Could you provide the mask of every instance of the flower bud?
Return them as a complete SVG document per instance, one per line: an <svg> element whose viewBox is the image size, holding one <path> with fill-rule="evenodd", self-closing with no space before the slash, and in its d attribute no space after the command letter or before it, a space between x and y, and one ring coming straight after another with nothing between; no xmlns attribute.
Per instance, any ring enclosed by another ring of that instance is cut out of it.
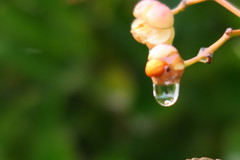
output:
<svg viewBox="0 0 240 160"><path fill-rule="evenodd" d="M160 76L164 71L165 69L163 68L167 65L166 62L160 60L154 59L153 60L149 60L146 65L145 70L146 75L150 77Z"/></svg>
<svg viewBox="0 0 240 160"><path fill-rule="evenodd" d="M176 53L178 53L177 49L171 45L159 44L161 45L158 45L152 49L150 51L148 58L148 60L157 59L163 59L167 57L171 54Z"/></svg>
<svg viewBox="0 0 240 160"><path fill-rule="evenodd" d="M169 7L168 7L164 4L160 3L159 1L151 0L141 0L135 7L133 13L136 18L139 18L146 22L147 24L152 26L153 27L164 29L173 27L174 21L173 13L172 12Z"/></svg>
<svg viewBox="0 0 240 160"><path fill-rule="evenodd" d="M135 19L131 26L131 32L135 40L139 42L139 43L146 44L150 49L159 44L172 44L173 39L175 34L174 29L173 27L168 29L161 29L153 27L145 23L144 22L144 21L140 19Z"/></svg>
<svg viewBox="0 0 240 160"><path fill-rule="evenodd" d="M155 1L156 3L156 0L143 0L139 1L136 5L134 9L133 14L136 18L141 18L144 13L154 4Z"/></svg>
<svg viewBox="0 0 240 160"><path fill-rule="evenodd" d="M164 70L160 72L162 73L160 74L151 74L151 75L154 75L149 77L151 77L154 84L163 85L167 85L177 83L179 82L184 70L184 62L180 56L177 50L177 49L170 45L162 44L156 46L150 51L149 58L148 56L149 63L154 60L157 61L162 61L166 63L165 65L161 65ZM155 71L151 71L151 73L159 73L160 68L154 67L158 69ZM153 67L152 67L153 69L155 68ZM146 74L149 75L150 75L150 74Z"/></svg>

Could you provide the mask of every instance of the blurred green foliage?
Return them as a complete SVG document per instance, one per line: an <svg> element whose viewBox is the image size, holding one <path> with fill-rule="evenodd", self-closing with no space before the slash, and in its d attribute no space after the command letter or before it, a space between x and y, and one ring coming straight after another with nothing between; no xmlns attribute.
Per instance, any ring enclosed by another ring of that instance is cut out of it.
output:
<svg viewBox="0 0 240 160"><path fill-rule="evenodd" d="M132 10L137 1L119 0L15 0L1 0L0 5L0 102L0 160L146 160L178 160L195 157L203 157L222 158L226 160L240 160L240 154L240 68L240 38L234 38L217 51L212 65L200 64L194 65L186 70L182 79L179 101L171 108L160 107L153 98L151 81L144 73L144 67L146 62L148 51L146 47L134 41L129 31L133 19ZM240 22L238 18L214 2L207 2L190 7L184 12L176 16L175 20L176 36L174 43L185 60L196 55L199 49L210 45L222 35L227 27L240 28ZM179 0L165 1L164 2L172 8L178 4ZM235 5L240 7L240 1L232 0Z"/></svg>

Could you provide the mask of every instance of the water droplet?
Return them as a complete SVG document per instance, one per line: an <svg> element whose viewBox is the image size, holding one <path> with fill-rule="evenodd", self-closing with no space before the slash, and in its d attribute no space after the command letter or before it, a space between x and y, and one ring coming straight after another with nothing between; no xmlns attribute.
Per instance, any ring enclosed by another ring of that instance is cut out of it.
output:
<svg viewBox="0 0 240 160"><path fill-rule="evenodd" d="M202 57L200 56L206 57L201 59L200 58L199 62L206 63L211 63L213 55L207 51L207 48L201 48L199 51L198 56L199 56Z"/></svg>
<svg viewBox="0 0 240 160"><path fill-rule="evenodd" d="M153 84L153 94L157 102L161 105L165 107L167 107L171 106L177 101L179 93L180 84L178 83L175 84L163 85L161 85Z"/></svg>

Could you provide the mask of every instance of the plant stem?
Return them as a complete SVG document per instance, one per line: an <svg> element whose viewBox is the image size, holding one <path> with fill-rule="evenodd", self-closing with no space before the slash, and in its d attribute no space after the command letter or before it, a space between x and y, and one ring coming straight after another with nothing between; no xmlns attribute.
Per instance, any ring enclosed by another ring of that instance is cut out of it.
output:
<svg viewBox="0 0 240 160"><path fill-rule="evenodd" d="M234 30L233 30L230 28L228 28L223 35L223 36L210 46L209 47L204 49L205 50L201 50L199 54L197 56L185 61L184 62L185 67L187 67L191 65L200 61L200 60L207 59L212 56L215 51L219 48L227 41L231 38L233 37L240 36L240 29Z"/></svg>
<svg viewBox="0 0 240 160"><path fill-rule="evenodd" d="M237 8L232 4L226 0L213 0L218 3L231 12L237 16L240 17L240 10Z"/></svg>
<svg viewBox="0 0 240 160"><path fill-rule="evenodd" d="M188 6L192 5L206 1L208 0L182 0L178 6L172 10L172 13L175 15L185 10L187 7Z"/></svg>
<svg viewBox="0 0 240 160"><path fill-rule="evenodd" d="M207 1L210 1L208 0L182 0L178 6L172 10L172 13L175 15L183 11L189 6L199 3ZM222 6L237 16L240 17L240 10L234 6L234 5L230 3L226 0L214 0L214 1Z"/></svg>

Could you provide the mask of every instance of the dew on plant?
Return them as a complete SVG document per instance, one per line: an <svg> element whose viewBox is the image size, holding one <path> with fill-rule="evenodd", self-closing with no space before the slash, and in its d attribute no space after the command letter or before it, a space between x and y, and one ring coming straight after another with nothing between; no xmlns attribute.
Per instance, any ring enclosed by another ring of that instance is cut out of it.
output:
<svg viewBox="0 0 240 160"><path fill-rule="evenodd" d="M180 85L179 83L175 83L177 84L161 85L153 84L153 94L156 100L161 106L168 107L174 105L178 98Z"/></svg>

